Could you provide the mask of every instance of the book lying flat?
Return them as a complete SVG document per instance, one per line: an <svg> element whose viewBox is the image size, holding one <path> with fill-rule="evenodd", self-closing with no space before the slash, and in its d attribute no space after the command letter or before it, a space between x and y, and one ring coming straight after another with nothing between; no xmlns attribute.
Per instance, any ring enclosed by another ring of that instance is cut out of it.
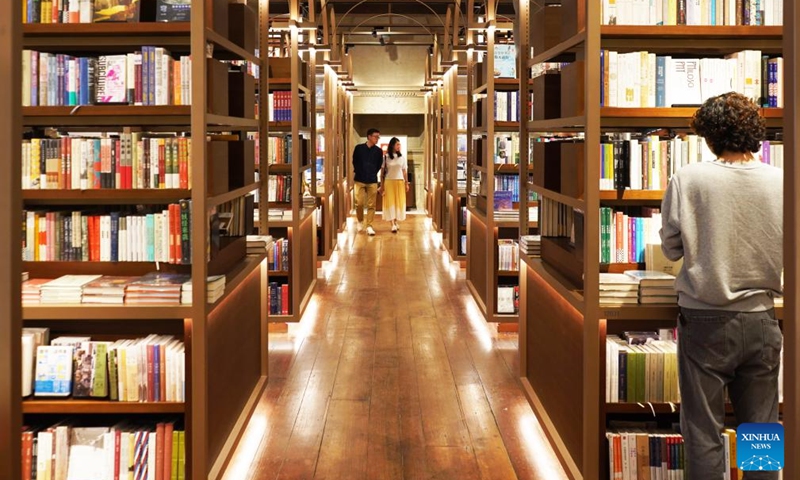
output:
<svg viewBox="0 0 800 480"><path fill-rule="evenodd" d="M647 270L626 270L624 274L638 280L641 287L670 287L674 286L675 280L674 276L666 273Z"/></svg>

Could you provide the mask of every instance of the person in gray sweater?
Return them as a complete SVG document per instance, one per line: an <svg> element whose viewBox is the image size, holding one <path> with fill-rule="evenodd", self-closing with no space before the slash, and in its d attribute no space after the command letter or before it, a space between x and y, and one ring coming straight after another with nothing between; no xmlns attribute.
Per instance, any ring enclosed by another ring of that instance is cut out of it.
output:
<svg viewBox="0 0 800 480"><path fill-rule="evenodd" d="M782 336L774 311L774 296L782 293L783 239L783 171L754 159L766 132L765 122L754 103L739 93L729 93L708 99L695 113L691 126L717 157L716 161L691 164L680 169L671 179L662 203L661 249L667 258L674 261L683 257L683 266L676 279L679 306L678 331L679 384L681 395L680 424L685 443L685 473L688 480L722 480L724 476L724 444L720 434L724 427L726 388L733 406L737 424L778 422L778 378ZM778 472L745 472L745 479L778 479Z"/></svg>

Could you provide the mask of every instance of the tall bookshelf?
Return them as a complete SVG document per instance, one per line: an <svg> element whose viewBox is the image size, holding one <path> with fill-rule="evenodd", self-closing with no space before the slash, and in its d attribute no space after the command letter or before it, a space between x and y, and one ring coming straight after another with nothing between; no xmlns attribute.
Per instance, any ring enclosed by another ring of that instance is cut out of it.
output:
<svg viewBox="0 0 800 480"><path fill-rule="evenodd" d="M0 451L4 452L0 457L0 478L21 479L21 432L23 423L21 401L21 345L22 321L20 279L21 271L20 243L22 218L20 185L21 165L21 154L18 142L21 137L21 94L22 80L20 75L4 75L0 81L0 134L5 161L2 168L3 187L0 196L0 207L4 212L0 234L0 249L7 263L0 272L2 279L0 323L0 426ZM0 66L3 72L21 72L21 11L19 2L4 2L0 8Z"/></svg>
<svg viewBox="0 0 800 480"><path fill-rule="evenodd" d="M540 217L547 216L552 205L559 204L573 221L574 239L567 233L542 238L542 258L522 258L520 330L521 377L524 389L566 471L573 478L608 478L608 445L604 435L609 421L651 419L667 425L679 418L668 404L653 404L653 411L634 403L607 403L605 399L606 379L606 334L674 327L678 309L676 305L653 306L639 305L616 307L600 304L599 273L644 268L642 263L600 263L600 207L627 208L660 207L663 190L601 191L601 136L611 132L642 132L665 128L686 131L695 108L622 108L601 106L601 49L623 52L646 51L661 55L692 57L720 56L753 48L773 57L782 54L782 28L773 26L662 26L602 25L601 2L571 0L530 13L530 25L546 25L544 33L531 28L528 39L533 50L528 69L549 62L562 62L560 81L534 80L531 90L535 112L538 102L546 103L560 90L554 105L561 111L553 116L550 103L539 110L552 112L525 123L532 143L534 180L523 186L538 193L543 202L553 202L550 207L541 206ZM764 108L768 128L774 132L782 127L783 109ZM539 139L556 136L578 138L579 145L562 142L543 146ZM785 372L787 392L795 386L793 373ZM575 103L568 96L576 90L582 93ZM582 382L562 382L562 378L583 378ZM796 211L796 205L786 203L787 213ZM788 89L791 77L788 72L783 79ZM776 308L779 318L783 318L783 309Z"/></svg>
<svg viewBox="0 0 800 480"><path fill-rule="evenodd" d="M186 403L136 403L96 400L26 398L16 404L26 423L55 422L68 417L80 423L113 425L125 419L174 420L186 430L186 478L219 478L265 386L267 377L267 317L262 292L267 276L265 255L244 255L244 236L221 241L219 251L213 248L211 219L216 209L263 187L245 166L242 186L220 185L211 166L219 168L218 151L207 139L244 142L255 131L263 138L262 123L252 114L231 115L223 98L236 99L245 112L257 102L254 90L242 89L234 95L227 91L235 79L226 61L248 62L263 71L267 65L255 52L256 43L228 37L227 2L193 4L189 23L154 23L18 24L22 13L15 7L2 21L14 19L16 25L3 31L22 32L22 47L42 52L87 55L130 53L148 45L166 48L173 55L190 55L194 60L190 68L191 96L186 106L86 105L78 107L42 106L22 107L21 124L25 131L90 132L153 132L188 135L194 145L187 160L191 174L191 189L169 189L25 190L21 196L24 208L78 208L101 209L125 206L170 204L182 199L191 199L191 265L168 265L151 262L25 262L23 268L34 278L54 278L66 274L141 275L157 270L191 273L192 303L172 306L29 305L21 309L24 326L49 327L52 336L81 334L101 341L143 337L152 333L171 335L182 340L186 348ZM18 201L9 203L9 211L20 212L19 197L19 131L4 131L13 154L9 153L9 194ZM235 26L241 29L252 28L249 39L257 38L257 24L266 25L267 5L249 2L249 23ZM213 304L207 303L206 278L214 274L226 275L225 294ZM20 105L19 78L10 82L10 104ZM9 253L10 270L19 276L19 247ZM21 58L19 44L3 42L14 49L7 58ZM253 164L255 159L244 154L234 159ZM14 312L19 300L4 302ZM18 222L6 232L19 232ZM13 296L19 299L19 291L15 286ZM18 327L11 340L19 338Z"/></svg>
<svg viewBox="0 0 800 480"><path fill-rule="evenodd" d="M270 310L270 322L299 322L312 295L316 282L317 229L315 215L317 202L315 165L316 161L316 116L315 105L316 55L308 55L316 40L309 25L315 25L314 9L309 10L309 18L303 18L300 1L290 0L288 21L281 16L272 22L271 32L276 32L280 46L271 50L280 56L271 56L266 90L275 96L275 107L284 110L289 107L290 120L277 116L268 125L268 136L290 140L291 147L285 141L283 151L268 151L270 162L268 168L270 180L281 177L288 185L285 196L268 200L269 211L281 213L279 218L269 212L267 220L269 234L275 239L288 239L288 249L280 265L276 264L270 272L270 282L281 286L288 285L288 294L281 299L281 309L277 314ZM276 92L289 92L285 105L278 105L279 100ZM312 181L309 185L304 185L305 176L310 170ZM272 184L280 189L282 184ZM272 302L278 300L272 295Z"/></svg>
<svg viewBox="0 0 800 480"><path fill-rule="evenodd" d="M432 85L426 93L427 101L426 129L429 133L426 137L426 170L425 168L426 210L431 219L433 229L438 232L444 232L446 220L444 173L447 151L447 132L444 124L446 111L449 107L444 90L440 90L437 81L431 80Z"/></svg>
<svg viewBox="0 0 800 480"><path fill-rule="evenodd" d="M469 27L467 33L467 164L466 171L467 219L466 230L467 284L488 322L508 324L510 329L516 328L519 317L518 313L501 313L498 309L498 286L515 287L519 285L519 271L501 268L499 244L505 241L516 241L519 236L519 210L528 207L527 197L520 196L509 211L511 217L500 217L495 209L495 196L497 182L505 182L507 191L515 189L519 183L520 167L514 157L520 153L511 140L520 134L520 121L512 121L513 116L502 117L498 120L496 114L497 106L496 95L504 95L509 103L512 94L519 91L519 79L495 77L495 53L498 46L498 24L496 16L496 2L490 0L484 3L478 14L471 8L467 14ZM495 147L498 139L505 143L506 158L501 163ZM506 104L506 112L520 111ZM517 105L522 103L522 96L517 94ZM529 226L536 228L537 223L531 222Z"/></svg>

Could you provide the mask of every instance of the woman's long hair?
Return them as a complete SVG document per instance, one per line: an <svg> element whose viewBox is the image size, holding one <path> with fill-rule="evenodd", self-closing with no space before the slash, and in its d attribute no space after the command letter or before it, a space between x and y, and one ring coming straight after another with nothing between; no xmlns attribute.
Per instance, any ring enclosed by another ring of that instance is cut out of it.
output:
<svg viewBox="0 0 800 480"><path fill-rule="evenodd" d="M396 137L392 137L387 148L387 153L389 157L389 158L394 159L395 157L395 153L396 153L397 157L401 157L402 153L400 152L395 152L395 146L399 141L400 140Z"/></svg>

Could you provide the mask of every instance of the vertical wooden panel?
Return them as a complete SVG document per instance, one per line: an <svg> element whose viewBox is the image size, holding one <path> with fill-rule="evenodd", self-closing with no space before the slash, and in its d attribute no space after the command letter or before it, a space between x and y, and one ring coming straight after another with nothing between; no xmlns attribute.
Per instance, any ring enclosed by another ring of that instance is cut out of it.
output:
<svg viewBox="0 0 800 480"><path fill-rule="evenodd" d="M800 385L797 380L800 369L800 329L797 323L800 306L797 296L798 290L798 267L800 267L800 257L797 253L797 246L800 241L800 221L798 221L800 170L797 165L798 157L797 135L800 134L800 122L798 118L797 103L800 98L800 91L797 82L800 78L797 57L800 52L800 9L794 0L784 0L784 87L785 91L784 136L786 155L784 185L784 242L785 292L787 292L784 308L784 413L786 465L783 478L800 478L800 467L797 456L791 454L800 450Z"/></svg>
<svg viewBox="0 0 800 480"><path fill-rule="evenodd" d="M16 0L0 2L0 71L4 73L0 82L0 149L2 149L3 169L0 179L0 251L5 264L0 271L0 453L0 479L16 479L21 477L21 356L21 302L20 281L21 267L20 242L22 214L20 191L21 160L20 156L21 120L21 17L20 2Z"/></svg>

